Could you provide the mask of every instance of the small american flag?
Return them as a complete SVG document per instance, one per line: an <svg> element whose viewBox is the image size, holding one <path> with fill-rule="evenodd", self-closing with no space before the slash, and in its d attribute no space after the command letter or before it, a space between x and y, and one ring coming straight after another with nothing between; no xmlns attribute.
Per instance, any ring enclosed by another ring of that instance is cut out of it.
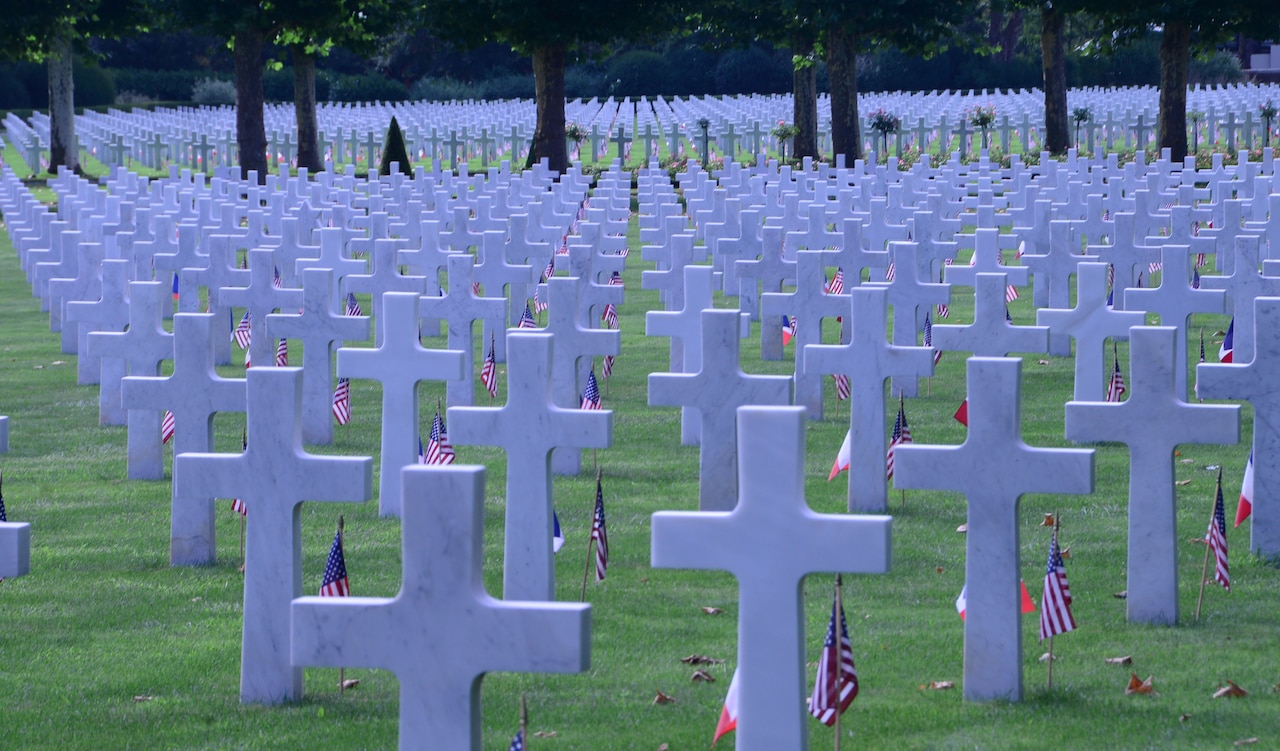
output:
<svg viewBox="0 0 1280 751"><path fill-rule="evenodd" d="M886 269L885 276L885 281L890 282L894 280L896 272L896 264L894 261L890 261Z"/></svg>
<svg viewBox="0 0 1280 751"><path fill-rule="evenodd" d="M555 270L555 260L554 255L549 260L542 274L542 282L554 276Z"/></svg>
<svg viewBox="0 0 1280 751"><path fill-rule="evenodd" d="M445 465L452 464L455 459L455 453L449 441L445 424L438 410L434 417L426 450L424 463L430 465Z"/></svg>
<svg viewBox="0 0 1280 751"><path fill-rule="evenodd" d="M349 596L348 576L346 571L343 550L342 532L340 528L335 535L327 561L319 594L322 597L344 597Z"/></svg>
<svg viewBox="0 0 1280 751"><path fill-rule="evenodd" d="M523 730L519 730L512 740L510 745L508 751L525 751L525 746L523 738Z"/></svg>
<svg viewBox="0 0 1280 751"><path fill-rule="evenodd" d="M589 410L598 410L602 409L601 402L601 396L599 391L598 384L593 367L589 373L587 383L581 399L580 409Z"/></svg>
<svg viewBox="0 0 1280 751"><path fill-rule="evenodd" d="M489 351L484 360L480 375L480 379L488 392L491 398L495 398L497 393L497 376L495 350L495 341L491 336L491 346Z"/></svg>
<svg viewBox="0 0 1280 751"><path fill-rule="evenodd" d="M3 500L2 485L2 473L0 473L0 522L7 522L7 514Z"/></svg>
<svg viewBox="0 0 1280 751"><path fill-rule="evenodd" d="M613 271L608 283L609 286L625 286L622 277L618 271Z"/></svg>
<svg viewBox="0 0 1280 751"><path fill-rule="evenodd" d="M607 328L614 329L618 329L618 319L616 307L612 303L608 303L605 308L602 315L602 321L605 323Z"/></svg>
<svg viewBox="0 0 1280 751"><path fill-rule="evenodd" d="M277 267L273 267L273 287L278 288L282 288L283 284L279 268Z"/></svg>
<svg viewBox="0 0 1280 751"><path fill-rule="evenodd" d="M243 350L249 347L251 340L251 313L247 309L233 333L233 338L239 348Z"/></svg>
<svg viewBox="0 0 1280 751"><path fill-rule="evenodd" d="M895 453L896 447L903 444L908 444L913 442L909 427L905 416L904 403L900 399L900 406L889 445L886 458L886 479L892 479L894 475Z"/></svg>
<svg viewBox="0 0 1280 751"><path fill-rule="evenodd" d="M847 375L843 374L833 374L833 378L835 382L836 392L838 400L842 401L849 398L851 391L850 381Z"/></svg>
<svg viewBox="0 0 1280 751"><path fill-rule="evenodd" d="M1200 332L1200 344L1199 363L1206 363L1206 356L1204 342L1203 329ZM1199 398L1198 379L1198 367L1196 370L1196 379L1193 387L1193 391Z"/></svg>
<svg viewBox="0 0 1280 751"><path fill-rule="evenodd" d="M1040 640L1073 630L1076 625L1070 609L1072 601L1062 556L1058 546L1057 528L1055 527L1049 551L1042 598L1039 636Z"/></svg>
<svg viewBox="0 0 1280 751"><path fill-rule="evenodd" d="M938 319L944 319L949 317L949 305L945 303L939 303L936 307L936 311ZM943 272L939 271L939 284L943 283ZM947 265L950 265L950 259L947 260Z"/></svg>
<svg viewBox="0 0 1280 751"><path fill-rule="evenodd" d="M932 348L932 343L933 327L930 316L926 311L926 316L923 328L923 346ZM933 361L935 365L940 361L942 354L941 350L933 350Z"/></svg>
<svg viewBox="0 0 1280 751"><path fill-rule="evenodd" d="M518 323L517 328L526 329L538 328L537 324L534 318L533 313L528 304L527 304L523 315ZM536 289L535 291L535 300L536 298Z"/></svg>
<svg viewBox="0 0 1280 751"><path fill-rule="evenodd" d="M596 581L603 581L606 577L609 552L605 512L603 504L601 478L598 474L596 499L590 540L595 549Z"/></svg>
<svg viewBox="0 0 1280 751"><path fill-rule="evenodd" d="M1224 501L1221 485L1221 468L1219 470L1214 511L1206 536L1206 541L1215 558L1214 581L1230 592L1230 580L1228 564L1228 552L1225 531Z"/></svg>
<svg viewBox="0 0 1280 751"><path fill-rule="evenodd" d="M1126 391L1125 381L1118 363L1118 352L1115 352L1114 367L1108 386L1106 401L1111 402L1119 402Z"/></svg>
<svg viewBox="0 0 1280 751"><path fill-rule="evenodd" d="M1192 289L1200 290L1201 282L1201 278L1198 269L1193 269Z"/></svg>
<svg viewBox="0 0 1280 751"><path fill-rule="evenodd" d="M1195 267L1199 268L1203 267L1207 265L1207 259L1205 253L1198 253L1196 258Z"/></svg>
<svg viewBox="0 0 1280 751"><path fill-rule="evenodd" d="M473 282L472 289L473 296L479 297L482 293L481 291L481 287L479 282Z"/></svg>
<svg viewBox="0 0 1280 751"><path fill-rule="evenodd" d="M168 443L173 438L175 431L175 419L172 411L166 410L163 415L161 428L162 434L162 444Z"/></svg>
<svg viewBox="0 0 1280 751"><path fill-rule="evenodd" d="M843 294L844 290L844 273L842 268L838 268L831 281L827 284L826 293L834 295Z"/></svg>
<svg viewBox="0 0 1280 751"><path fill-rule="evenodd" d="M1153 261L1148 264L1148 273L1152 274L1158 271L1162 270L1162 263L1158 261Z"/></svg>
<svg viewBox="0 0 1280 751"><path fill-rule="evenodd" d="M333 397L332 410L336 420L339 425L345 425L349 423L351 417L350 404L350 392L349 379L341 378L338 382Z"/></svg>
<svg viewBox="0 0 1280 751"><path fill-rule="evenodd" d="M1006 288L1006 302L1011 302L1019 298L1019 293L1015 285L1009 284Z"/></svg>
<svg viewBox="0 0 1280 751"><path fill-rule="evenodd" d="M242 516L247 516L247 506L240 498L234 498L231 503L231 507L233 511L238 513ZM247 432L242 432L242 452L247 451Z"/></svg>
<svg viewBox="0 0 1280 751"><path fill-rule="evenodd" d="M287 339L281 338L279 340L276 352L276 367L287 367L289 364Z"/></svg>
<svg viewBox="0 0 1280 751"><path fill-rule="evenodd" d="M1108 271L1107 284L1109 288L1113 288L1115 281L1115 268L1114 264L1108 264Z"/></svg>
<svg viewBox="0 0 1280 751"><path fill-rule="evenodd" d="M837 716L845 711L857 695L859 686L845 619L842 606L838 598L833 600L832 612L818 665L814 689L809 701L809 713L828 726L834 725ZM837 644L837 627L839 635Z"/></svg>
<svg viewBox="0 0 1280 751"><path fill-rule="evenodd" d="M358 302L353 293L348 293L345 304L345 316L362 316L363 312L361 307Z"/></svg>
<svg viewBox="0 0 1280 751"><path fill-rule="evenodd" d="M614 363L614 358L611 354L604 357L602 368L602 377L607 379L611 377Z"/></svg>
<svg viewBox="0 0 1280 751"><path fill-rule="evenodd" d="M533 293L533 307L536 312L540 314L549 308L549 304L541 301L538 289L538 285L535 285ZM545 283L545 278L541 283Z"/></svg>

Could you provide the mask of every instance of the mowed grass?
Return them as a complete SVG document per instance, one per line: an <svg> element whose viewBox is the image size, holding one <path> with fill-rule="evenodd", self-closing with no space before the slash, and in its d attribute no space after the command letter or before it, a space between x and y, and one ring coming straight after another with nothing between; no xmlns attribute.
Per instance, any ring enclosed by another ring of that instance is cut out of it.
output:
<svg viewBox="0 0 1280 751"><path fill-rule="evenodd" d="M0 747L18 749L395 748L400 694L394 674L352 666L345 673L361 685L339 696L335 669L307 669L304 699L272 708L238 703L242 582L238 518L220 498L217 565L193 569L168 566L169 483L125 480L126 429L97 425L98 388L75 383L75 355L63 355L4 235L0 240L0 414L10 415L11 451L0 456L10 520L33 523L32 574L0 584ZM1256 736L1262 748L1280 745L1279 571L1247 554L1247 527L1231 531L1233 592L1210 586L1199 623L1192 620L1204 548L1188 540L1204 535L1213 497L1213 465L1223 465L1230 518L1251 436L1251 414L1246 406L1239 446L1181 446L1176 488L1182 625L1170 628L1127 625L1118 592L1126 588L1128 451L1118 444L1096 445L1097 491L1090 496L1030 495L1021 499L1021 574L1038 603L1049 536L1042 513L1059 512L1078 629L1055 640L1054 689L1047 690L1035 615L1024 617L1024 702L971 704L961 701L963 629L952 604L965 579L964 499L954 494L891 490L894 558L889 574L845 576L844 602L862 690L843 720L844 748L1221 748ZM657 294L640 288L641 254L630 254L625 303L620 310L623 353L601 391L614 416L614 446L600 452L611 552L607 581L587 583L593 633L590 669L581 675L491 674L482 681L483 749L506 749L518 723L519 696L527 697L532 749L698 749L708 745L736 662L737 581L727 573L654 569L649 566L650 515L657 510L697 508L698 448L679 445L679 410L647 407L647 374L666 369L667 339L644 338L644 312L658 307ZM316 591L338 516L346 516L346 558L353 594L390 597L400 586L400 525L379 516L373 499L363 504L303 504L304 593ZM1072 359L1029 354L1023 362L1023 435L1031 446L1062 446L1063 405L1072 392ZM585 570L594 488L589 451L583 476L555 478L556 507L569 542L557 557L557 599L577 602ZM917 443L961 443L966 433L950 416L965 395L964 359L946 352L935 376L905 408ZM805 472L808 503L817 511L837 514L845 509L846 480L825 481L850 415L828 384L824 420L808 424ZM493 447L458 446L459 462L487 465L484 576L488 592L500 594L506 458ZM381 393L374 382L354 381L351 425L314 453L377 456ZM806 677L811 681L831 606L832 575L810 575L804 587ZM1124 696L1130 667L1107 665L1103 658L1131 654L1134 672L1154 678L1155 696ZM755 373L789 373L792 361L761 362L758 336L743 343L743 369ZM218 451L238 451L243 415L221 415L216 422ZM718 682L696 684L680 658L692 653L726 660L708 671ZM444 386L432 383L419 389L424 434ZM957 289L949 323L971 320L973 303ZM832 731L810 719L810 748L832 748ZM1213 699L1213 691L1229 678L1251 693L1242 699ZM1029 293L1010 305L1016 323L1034 322ZM1211 351L1227 319L1203 317ZM994 456L974 472L999 473L1004 457ZM926 690L930 681L955 681L956 690ZM241 374L240 353L222 374ZM826 322L824 340L836 341L836 323ZM653 704L658 690L675 698L672 704ZM291 342L291 360L301 362L301 343ZM716 748L734 748L732 734Z"/></svg>

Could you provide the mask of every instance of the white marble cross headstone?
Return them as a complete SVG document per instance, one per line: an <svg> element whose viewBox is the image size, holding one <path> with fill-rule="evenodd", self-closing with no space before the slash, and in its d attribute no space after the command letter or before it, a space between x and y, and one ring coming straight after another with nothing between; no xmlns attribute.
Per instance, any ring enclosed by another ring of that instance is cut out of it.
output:
<svg viewBox="0 0 1280 751"><path fill-rule="evenodd" d="M464 353L456 351L422 348L418 334L420 295L412 292L387 292L382 295L382 316L377 319L381 343L375 348L340 348L337 354L337 375L346 378L367 378L380 381L382 386L382 419L379 491L379 513L384 516L398 516L400 512L400 469L417 461L415 441L419 438L419 422L417 384L426 380L450 381L458 379L463 371Z"/></svg>
<svg viewBox="0 0 1280 751"><path fill-rule="evenodd" d="M1189 404L1175 388L1175 340L1182 333L1174 327L1136 327L1130 330L1131 371L1127 399L1121 402L1069 402L1066 406L1065 436L1075 441L1118 441L1127 445L1130 453L1127 617L1129 622L1174 625L1178 619L1176 500L1174 450L1183 443L1233 444L1239 441L1239 406Z"/></svg>
<svg viewBox="0 0 1280 751"><path fill-rule="evenodd" d="M863 285L851 291L850 311L852 338L848 344L806 346L803 353L807 366L816 373L843 373L850 378L850 444L851 448L848 489L848 509L852 512L883 512L887 506L885 415L884 380L893 376L913 379L932 375L935 368L931 348L893 345L886 341L888 291L881 285Z"/></svg>
<svg viewBox="0 0 1280 751"><path fill-rule="evenodd" d="M123 331L129 323L129 305L128 288L129 261L122 259L108 259L102 262L101 297L98 301L68 301L66 308L66 319L70 322L85 323L100 331ZM99 365L99 425L121 425L127 421L127 412L120 404L120 382L125 374L125 360L117 357L97 358ZM82 361L90 360L88 353L88 329L82 330L83 342L79 349Z"/></svg>
<svg viewBox="0 0 1280 751"><path fill-rule="evenodd" d="M1280 392L1274 385L1280 381L1280 338L1274 335L1280 328L1280 298L1260 298L1254 300L1254 358L1246 363L1235 360L1229 364L1201 364L1197 366L1197 380L1200 397L1211 399L1241 399L1249 401L1254 411L1252 455L1254 459L1254 493L1252 502L1250 550L1267 558L1280 557L1280 417Z"/></svg>
<svg viewBox="0 0 1280 751"><path fill-rule="evenodd" d="M791 378L786 376L747 375L740 368L739 312L735 310L702 310L701 367L694 373L654 373L649 375L649 405L654 406L689 406L700 412L700 476L699 508L704 511L730 511L738 499L736 455L734 441L736 428L735 409L745 405L788 405L791 400Z"/></svg>
<svg viewBox="0 0 1280 751"><path fill-rule="evenodd" d="M950 299L950 285L927 281L921 282L918 276L917 247L913 242L890 242L889 253L893 259L895 267L894 280L882 284L888 291L888 300L894 311L892 343L898 346L916 346L919 326L924 320L920 307L929 308L940 303L948 303ZM912 377L894 377L891 383L891 393L913 398L918 392L918 378ZM935 336L938 327L934 326Z"/></svg>
<svg viewBox="0 0 1280 751"><path fill-rule="evenodd" d="M1094 454L1091 449L1031 448L1021 439L1021 359L974 357L967 360L969 425L966 441L957 447L916 443L900 445L895 449L895 483L898 487L955 491L965 495L968 505L966 568L967 609L964 649L964 699L974 701L1000 700L1021 701L1023 689L1022 622L1020 608L1020 555L1018 509L1020 497L1026 493L1092 493L1094 482Z"/></svg>
<svg viewBox="0 0 1280 751"><path fill-rule="evenodd" d="M338 501L361 502L371 497L372 459L365 457L317 456L303 452L301 438L302 371L297 368L255 367L248 370L247 450L240 454L183 453L174 458L174 496L186 497L205 495L241 498L253 512L247 525L240 694L240 702L272 704L302 697L302 669L291 664L288 646L290 638L290 601L302 594L300 505L304 501Z"/></svg>
<svg viewBox="0 0 1280 751"><path fill-rule="evenodd" d="M1045 253L1024 253L1021 263L1032 271L1035 279L1035 288L1033 292L1033 304L1037 307L1066 308L1070 301L1070 275L1078 273L1078 264L1083 261L1096 261L1098 257L1080 255L1077 248L1068 241L1072 226L1066 221L1050 221L1048 231L1050 240ZM1056 336L1056 332L1050 331L1049 353L1058 356L1070 356L1070 342L1066 336Z"/></svg>
<svg viewBox="0 0 1280 751"><path fill-rule="evenodd" d="M244 287L221 288L218 296L220 303L228 307L245 307L251 315L251 338L248 356L259 366L274 362L277 335L271 330L268 316L276 310L293 311L303 308L304 294L302 290L274 286L273 250L258 248L249 251L249 284Z"/></svg>
<svg viewBox="0 0 1280 751"><path fill-rule="evenodd" d="M473 286L474 257L466 254L456 254L448 258L448 291L441 297L423 296L420 302L420 320L446 320L448 329L447 348L464 354L462 376L447 381L447 403L452 406L471 405L474 401L475 383L474 322L487 320L501 328L506 312L505 298L480 297L475 294Z"/></svg>
<svg viewBox="0 0 1280 751"><path fill-rule="evenodd" d="M978 274L975 287L974 320L971 325L933 325L933 345L937 350L972 352L975 356L1002 357L1012 352L1029 353L1043 353L1048 351L1049 329L1043 326L1016 326L1008 320L1005 298L1006 282L1005 274Z"/></svg>
<svg viewBox="0 0 1280 751"><path fill-rule="evenodd" d="M554 566L552 546L552 504L551 453L554 447L605 448L612 444L612 410L585 410L557 407L552 396L553 350L560 343L551 334L508 331L508 378L507 403L502 407L450 407L448 413L451 441L456 445L495 445L504 449L507 456L506 511L504 555L504 599L527 600L554 600Z"/></svg>
<svg viewBox="0 0 1280 751"><path fill-rule="evenodd" d="M400 683L399 749L435 748L480 751L480 682L487 671L578 673L589 667L591 633L590 604L496 600L485 592L482 577L484 509L484 468L468 466L406 468L403 472L402 585L395 598L346 597L342 598L302 597L292 603L291 657L294 665L363 666L394 671Z"/></svg>
<svg viewBox="0 0 1280 751"><path fill-rule="evenodd" d="M1223 250L1218 256L1234 256L1233 270L1218 276L1201 276L1201 289L1226 291L1228 311L1234 315L1235 335L1233 360L1248 362L1254 358L1254 311L1253 300L1258 297L1271 297L1280 296L1280 278L1264 275L1259 270L1260 237L1251 235L1240 235L1235 237L1232 251ZM1271 336L1276 332L1266 332Z"/></svg>
<svg viewBox="0 0 1280 751"><path fill-rule="evenodd" d="M345 277L342 287L346 293L368 293L371 298L371 312L375 321L382 315L383 293L390 292L414 293L422 296L427 293L426 277L400 274L397 261L399 253L398 249L399 241L392 239L378 239L373 242L372 259L372 268L369 274L351 274ZM375 345L382 346L384 330L382 326L377 326L375 333Z"/></svg>
<svg viewBox="0 0 1280 751"><path fill-rule="evenodd" d="M804 694L805 667L801 588L805 575L816 572L886 573L891 563L891 517L816 514L807 505L804 492L805 420L803 407L743 407L737 410L737 489L728 511L659 512L652 515L652 563L653 567L727 570L739 581L738 662L739 716L735 743L744 751L807 748L807 717L800 699Z"/></svg>

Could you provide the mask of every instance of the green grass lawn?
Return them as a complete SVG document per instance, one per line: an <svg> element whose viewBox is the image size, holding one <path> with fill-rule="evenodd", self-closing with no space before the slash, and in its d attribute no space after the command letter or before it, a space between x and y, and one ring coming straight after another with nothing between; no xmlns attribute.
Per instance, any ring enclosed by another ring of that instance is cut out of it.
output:
<svg viewBox="0 0 1280 751"><path fill-rule="evenodd" d="M308 669L304 699L277 708L238 704L242 580L238 517L219 499L219 559L215 566L191 569L168 566L169 483L125 480L125 428L97 425L97 388L75 384L75 356L62 354L3 234L0 238L0 414L10 415L11 450L0 457L9 519L32 523L32 573L0 585L0 747L11 749L394 748L397 739L398 687L393 674L354 667L345 672L361 685L339 696L335 669ZM1049 537L1042 514L1059 510L1078 630L1057 638L1053 690L1046 690L1035 614L1024 617L1025 702L969 704L961 700L963 630L952 603L963 585L965 504L956 494L892 491L894 561L888 575L845 576L844 600L862 691L842 721L846 748L1095 748L1229 748L1233 741L1257 737L1261 748L1280 746L1279 573L1246 553L1248 529L1230 530L1233 592L1209 588L1200 622L1191 621L1204 548L1187 540L1204 535L1213 500L1213 465L1223 465L1230 518L1246 457L1253 416L1246 406L1240 446L1183 446L1176 469L1179 531L1182 625L1166 628L1127 625L1118 592L1125 589L1127 450L1121 445L1097 445L1097 491L1089 496L1029 495L1020 504L1022 575L1038 603ZM709 744L736 659L737 587L729 574L649 568L649 517L656 510L697 508L698 448L679 445L679 410L647 407L646 375L666 368L667 340L644 338L644 312L658 307L657 294L640 288L641 254L628 259L626 304L620 308L623 353L601 391L614 416L614 446L601 452L611 555L607 581L587 585L593 631L591 669L580 675L493 674L483 680L483 749L505 749L517 727L519 696L527 696L533 749L700 749ZM346 560L354 595L393 596L399 587L400 523L379 517L373 500L363 504L312 503L303 505L304 591L316 591L339 513L346 515ZM1023 361L1023 432L1031 446L1062 446L1063 405L1072 390L1072 359L1030 355ZM556 559L558 600L577 601L587 557L594 489L589 452L582 477L555 479L556 506L569 542ZM965 432L950 416L965 395L964 358L946 352L924 396L905 403L916 442L959 444ZM832 514L845 509L845 480L825 481L849 416L827 382L826 419L807 428L806 492L813 509ZM493 448L458 446L458 461L488 466L484 574L489 592L500 593L505 457ZM378 449L380 392L375 382L353 382L353 423L318 453L373 456ZM806 673L811 681L831 606L831 575L818 573L805 581ZM757 337L744 344L743 368L753 373L788 373L792 362L761 362ZM1103 662L1124 654L1143 678L1154 676L1155 696L1125 696L1130 668ZM217 450L238 452L243 415L217 418ZM680 658L695 653L726 660L708 670L718 682L696 684ZM444 386L426 383L420 390L424 433ZM1213 699L1215 688L1229 678L1251 693L1242 699ZM832 731L810 720L811 748L832 748ZM1018 324L1034 321L1029 293L1010 306ZM955 295L951 323L971 320L972 302ZM1209 333L1226 328L1222 316L1195 322ZM925 690L931 681L955 681L955 690ZM658 690L675 698L674 704L652 703ZM301 363L301 343L291 342L291 358ZM837 338L834 321L826 324L825 341ZM732 734L716 748L734 748Z"/></svg>

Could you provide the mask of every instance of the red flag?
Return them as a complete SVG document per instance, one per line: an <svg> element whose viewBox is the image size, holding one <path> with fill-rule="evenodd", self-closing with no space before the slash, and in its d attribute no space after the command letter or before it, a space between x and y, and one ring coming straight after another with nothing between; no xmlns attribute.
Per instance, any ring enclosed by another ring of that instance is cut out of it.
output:
<svg viewBox="0 0 1280 751"><path fill-rule="evenodd" d="M968 425L967 402L967 397L957 409L953 416L956 421L967 427Z"/></svg>

